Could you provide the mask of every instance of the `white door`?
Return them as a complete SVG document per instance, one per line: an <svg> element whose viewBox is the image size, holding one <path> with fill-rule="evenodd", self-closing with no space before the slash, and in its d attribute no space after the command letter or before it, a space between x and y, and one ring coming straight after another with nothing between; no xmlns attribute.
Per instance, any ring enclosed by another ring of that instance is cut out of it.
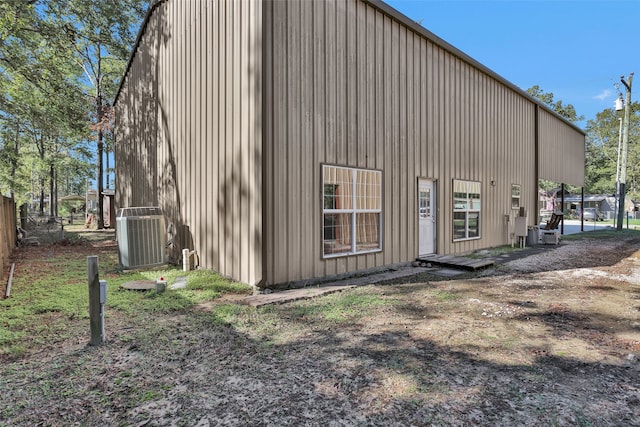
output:
<svg viewBox="0 0 640 427"><path fill-rule="evenodd" d="M436 202L434 180L418 179L418 207L419 235L419 255L433 254L435 251L436 227Z"/></svg>

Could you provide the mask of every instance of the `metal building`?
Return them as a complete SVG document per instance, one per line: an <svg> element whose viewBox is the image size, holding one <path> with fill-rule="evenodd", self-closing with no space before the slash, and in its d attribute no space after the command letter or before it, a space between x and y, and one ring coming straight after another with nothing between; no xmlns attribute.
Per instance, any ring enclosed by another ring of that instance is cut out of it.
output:
<svg viewBox="0 0 640 427"><path fill-rule="evenodd" d="M456 254L509 243L520 207L528 211L528 224L537 224L538 178L579 186L584 184L584 133L509 82L379 0L157 0L149 10L116 98L116 206L161 206L178 233L178 248L197 249L202 265L240 281L263 287L408 262L425 253Z"/></svg>

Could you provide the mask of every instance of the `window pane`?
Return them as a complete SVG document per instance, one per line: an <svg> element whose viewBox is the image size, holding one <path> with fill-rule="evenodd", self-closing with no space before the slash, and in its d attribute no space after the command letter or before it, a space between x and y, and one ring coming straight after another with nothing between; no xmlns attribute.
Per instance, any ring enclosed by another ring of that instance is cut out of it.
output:
<svg viewBox="0 0 640 427"><path fill-rule="evenodd" d="M332 166L323 166L323 255L346 255L381 249L380 233L381 228L382 190L382 173L378 171L362 170L351 168Z"/></svg>
<svg viewBox="0 0 640 427"><path fill-rule="evenodd" d="M336 237L336 232L335 225L336 227L337 214L325 214L324 217L323 239L326 243L326 241L335 241Z"/></svg>
<svg viewBox="0 0 640 427"><path fill-rule="evenodd" d="M431 213L430 212L430 191L427 189L421 189L419 196L419 218L425 219L429 217Z"/></svg>
<svg viewBox="0 0 640 427"><path fill-rule="evenodd" d="M454 212L453 229L453 236L454 240L461 239L466 239L466 212Z"/></svg>
<svg viewBox="0 0 640 427"><path fill-rule="evenodd" d="M481 196L481 183L472 181L453 180L454 194L454 212L453 239L457 240L480 237L480 224Z"/></svg>
<svg viewBox="0 0 640 427"><path fill-rule="evenodd" d="M480 224L479 213L475 212L469 212L468 215L468 238L475 238L480 236Z"/></svg>
<svg viewBox="0 0 640 427"><path fill-rule="evenodd" d="M324 209L336 209L336 195L337 185L333 184L324 184L324 193L323 198L324 202L323 203Z"/></svg>
<svg viewBox="0 0 640 427"><path fill-rule="evenodd" d="M480 199L480 187L481 187L479 182L469 182L469 197L470 203L469 210L480 210L481 206Z"/></svg>
<svg viewBox="0 0 640 427"><path fill-rule="evenodd" d="M376 210L381 209L381 179L380 181L381 172L358 170L356 174L357 178L356 194L357 200L357 209Z"/></svg>
<svg viewBox="0 0 640 427"><path fill-rule="evenodd" d="M324 183L325 197L324 199L325 209L352 209L352 194L353 190L352 181L352 170L344 168L325 166L324 169ZM332 188L330 196L326 194L328 187Z"/></svg>
<svg viewBox="0 0 640 427"><path fill-rule="evenodd" d="M520 203L521 189L520 185L513 184L511 189L512 197L512 208L516 208L516 209L520 207Z"/></svg>
<svg viewBox="0 0 640 427"><path fill-rule="evenodd" d="M479 211L481 208L480 194L470 193L472 194L469 194L470 201L469 208L470 211Z"/></svg>
<svg viewBox="0 0 640 427"><path fill-rule="evenodd" d="M356 216L356 237L357 241L356 246L356 251L365 251L379 249L380 247L380 213L358 213Z"/></svg>
<svg viewBox="0 0 640 427"><path fill-rule="evenodd" d="M461 193L458 192L454 193L454 210L466 210L467 208L467 194L465 193Z"/></svg>
<svg viewBox="0 0 640 427"><path fill-rule="evenodd" d="M481 191L481 186L480 182L470 182L472 181L468 182L468 189L469 193L477 194L479 195Z"/></svg>
<svg viewBox="0 0 640 427"><path fill-rule="evenodd" d="M324 214L324 254L334 254L352 251L351 232L351 222L352 214L346 213L341 213L337 214Z"/></svg>

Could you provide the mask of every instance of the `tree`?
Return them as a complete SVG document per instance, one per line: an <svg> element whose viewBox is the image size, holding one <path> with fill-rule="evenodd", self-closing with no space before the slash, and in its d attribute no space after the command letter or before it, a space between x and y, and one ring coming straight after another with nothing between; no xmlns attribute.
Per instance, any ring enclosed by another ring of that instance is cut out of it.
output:
<svg viewBox="0 0 640 427"><path fill-rule="evenodd" d="M8 163L10 192L13 196L18 185L15 178L21 161L30 160L32 175L35 171L40 201L39 211L43 215L46 185L48 180L50 202L50 216L57 215L57 180L59 152L76 153L82 146L82 142L87 136L86 96L79 90L80 76L65 55L61 43L50 43L52 32L50 23L32 7L18 7L10 10L13 14L8 22L2 20L0 27L8 36L0 43L0 57L5 65L0 70L0 85L3 90L0 99L0 114L5 128L16 128L14 133L6 131L1 135L3 148L12 147L11 156L4 161ZM24 147L20 147L21 143L32 144L35 149L32 153ZM7 26L12 30L6 33Z"/></svg>
<svg viewBox="0 0 640 427"><path fill-rule="evenodd" d="M586 143L586 191L596 194L614 194L616 190L616 168L618 161L618 149L620 138L620 116L612 109L606 109L596 115L596 118L587 122L586 130L587 134ZM627 167L627 193L631 199L636 201L640 200L640 147L638 143L640 139L640 103L631 103L631 113L629 131L629 145Z"/></svg>
<svg viewBox="0 0 640 427"><path fill-rule="evenodd" d="M55 199L61 177L68 185L64 188L83 188L87 176L70 177L69 172L87 173L84 164L88 159L89 128L93 132L97 146L98 191L102 192L104 133L110 131L104 123L112 121L108 112L134 40L135 32L146 8L147 0L98 0L91 2L84 0L21 0L0 2L0 150L4 154L0 160L0 189L15 194L17 188L23 194L28 187L35 193L33 178L25 179L24 170L29 169L29 176L36 178L42 209L47 181L52 202L51 215L55 210ZM101 212L98 217L99 225L103 226ZM101 211L103 199L99 198Z"/></svg>
<svg viewBox="0 0 640 427"><path fill-rule="evenodd" d="M113 100L131 48L135 39L135 30L144 12L145 0L106 0L89 2L85 0L50 0L48 10L60 32L66 36L63 43L70 43L73 47L73 60L83 71L85 78L84 92L93 99L94 107L93 122L97 148L97 171L98 209L97 222L98 228L103 228L103 200L101 196L104 188L104 129L103 125L105 114Z"/></svg>
<svg viewBox="0 0 640 427"><path fill-rule="evenodd" d="M533 97L541 101L562 117L574 123L584 120L584 116L578 116L574 107L571 103L566 105L560 100L556 101L554 99L554 94L550 92L543 92L541 88L537 85L535 85L525 91Z"/></svg>

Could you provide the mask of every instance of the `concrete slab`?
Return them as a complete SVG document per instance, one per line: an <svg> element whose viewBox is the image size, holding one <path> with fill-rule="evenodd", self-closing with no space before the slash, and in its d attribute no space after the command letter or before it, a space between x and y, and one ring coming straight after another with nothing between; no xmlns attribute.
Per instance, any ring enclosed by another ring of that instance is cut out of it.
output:
<svg viewBox="0 0 640 427"><path fill-rule="evenodd" d="M418 274L432 270L432 269L420 267L407 267L394 270L389 270L384 272L327 283L318 286L280 291L264 294L253 295L244 299L242 303L255 307L259 307L271 304L283 304L289 302L311 298L332 293L338 292L355 287L378 283Z"/></svg>
<svg viewBox="0 0 640 427"><path fill-rule="evenodd" d="M169 289L175 290L176 289L182 289L186 288L187 284L187 277L185 276L180 276L175 279L174 283L169 286Z"/></svg>
<svg viewBox="0 0 640 427"><path fill-rule="evenodd" d="M121 287L128 290L155 290L155 286L156 284L155 280L138 280L122 283Z"/></svg>

